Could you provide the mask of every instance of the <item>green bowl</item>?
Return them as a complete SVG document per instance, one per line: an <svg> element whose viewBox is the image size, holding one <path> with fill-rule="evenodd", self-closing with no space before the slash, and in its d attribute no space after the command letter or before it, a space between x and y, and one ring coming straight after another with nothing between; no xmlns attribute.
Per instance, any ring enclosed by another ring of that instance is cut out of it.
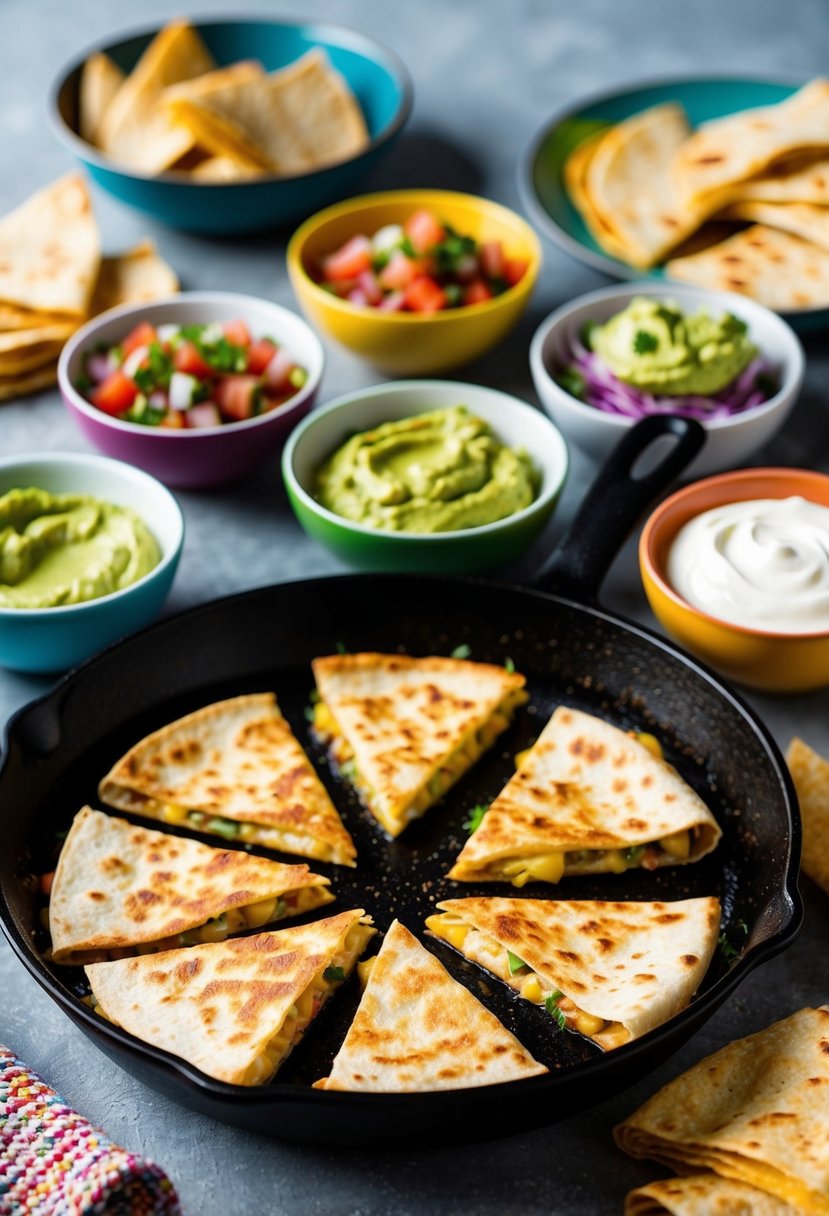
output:
<svg viewBox="0 0 829 1216"><path fill-rule="evenodd" d="M379 385L348 394L311 413L291 434L283 453L282 470L287 493L298 520L307 533L349 565L368 571L414 572L472 574L506 564L521 555L542 531L559 498L568 470L568 449L559 431L540 411L505 393L481 386L450 381L417 380ZM528 450L541 477L541 487L534 502L516 514L488 525L435 534L413 534L376 529L340 517L319 504L312 493L318 467L351 435L395 419L464 404L470 412L488 422L501 442Z"/></svg>

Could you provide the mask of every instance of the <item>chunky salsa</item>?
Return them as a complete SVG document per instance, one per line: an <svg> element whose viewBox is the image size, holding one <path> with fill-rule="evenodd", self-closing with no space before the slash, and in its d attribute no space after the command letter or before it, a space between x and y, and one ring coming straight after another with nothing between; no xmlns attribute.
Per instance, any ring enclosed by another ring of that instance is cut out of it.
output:
<svg viewBox="0 0 829 1216"><path fill-rule="evenodd" d="M210 427L244 421L280 407L296 394L307 381L307 370L296 363L291 354L272 337L253 338L242 319L227 322L189 325L167 324L156 326L143 320L118 343L112 346L100 345L83 354L83 374L74 386L90 402L105 413L133 423L177 429Z"/></svg>
<svg viewBox="0 0 829 1216"><path fill-rule="evenodd" d="M470 236L462 234L428 210L421 209L413 213L403 225L393 224L383 227L371 237L361 234L352 237L344 245L321 260L315 276L320 286L333 294L354 304L387 312L429 313L485 302L517 284L528 270L528 260L508 256L500 240L479 242Z"/></svg>

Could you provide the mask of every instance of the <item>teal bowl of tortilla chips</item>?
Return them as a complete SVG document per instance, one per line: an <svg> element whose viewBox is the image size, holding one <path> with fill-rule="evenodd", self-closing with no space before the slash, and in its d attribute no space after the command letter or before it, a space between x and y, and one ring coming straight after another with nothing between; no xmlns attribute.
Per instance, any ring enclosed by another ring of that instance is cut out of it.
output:
<svg viewBox="0 0 829 1216"><path fill-rule="evenodd" d="M55 134L84 165L96 183L123 202L175 228L206 234L236 234L290 225L352 192L353 184L388 152L411 114L413 88L405 67L394 54L364 34L329 23L306 23L254 18L172 23L163 29L144 30L88 49L60 74L51 92L50 113ZM206 77L221 68L224 75Z"/></svg>

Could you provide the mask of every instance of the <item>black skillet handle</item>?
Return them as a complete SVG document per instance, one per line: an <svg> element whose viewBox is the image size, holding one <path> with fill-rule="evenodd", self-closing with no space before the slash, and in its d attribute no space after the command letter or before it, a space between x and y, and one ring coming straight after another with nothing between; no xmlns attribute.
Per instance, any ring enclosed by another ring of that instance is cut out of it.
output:
<svg viewBox="0 0 829 1216"><path fill-rule="evenodd" d="M532 582L536 588L582 602L595 603L603 580L619 550L642 513L688 464L703 446L706 436L704 427L698 421L667 415L652 415L640 421L626 433L605 462L580 506L576 516L547 564ZM644 476L636 477L631 474L638 459L655 440L666 435L677 437L676 441Z"/></svg>

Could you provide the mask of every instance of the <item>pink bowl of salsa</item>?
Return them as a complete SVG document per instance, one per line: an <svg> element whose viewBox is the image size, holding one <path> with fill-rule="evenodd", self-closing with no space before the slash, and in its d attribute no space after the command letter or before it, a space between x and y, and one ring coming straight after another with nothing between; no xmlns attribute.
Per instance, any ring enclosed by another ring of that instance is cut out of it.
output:
<svg viewBox="0 0 829 1216"><path fill-rule="evenodd" d="M106 454L146 470L171 487L195 489L233 483L277 455L292 427L312 408L325 364L322 345L307 323L287 308L255 297L223 292L190 292L159 301L124 306L101 315L75 333L62 352L58 369L59 386L65 402L87 439Z"/></svg>

